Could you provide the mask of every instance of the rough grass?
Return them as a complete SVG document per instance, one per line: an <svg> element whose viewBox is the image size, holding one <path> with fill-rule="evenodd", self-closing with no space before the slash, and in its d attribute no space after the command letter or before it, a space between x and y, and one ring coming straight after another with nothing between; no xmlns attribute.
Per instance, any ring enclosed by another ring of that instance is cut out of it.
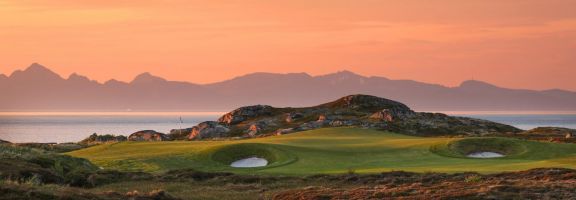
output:
<svg viewBox="0 0 576 200"><path fill-rule="evenodd" d="M419 172L454 172L475 171L483 173L492 173L506 171L515 171L543 167L555 167L576 168L576 144L567 144L545 143L503 138L477 141L473 144L492 143L496 146L517 145L520 150L512 156L494 159L475 159L463 157L468 152L467 148L472 139L415 137L374 130L351 128L326 128L280 136L245 140L227 141L183 141L161 142L125 142L114 144L106 144L68 153L70 155L85 158L102 167L127 171L161 172L166 170L191 168L203 171L225 171L238 173L288 175L296 175L346 173L351 169L356 173L377 173L385 171L400 170ZM274 161L270 166L250 169L236 169L228 166L232 159L250 156L247 154L258 154Z"/></svg>

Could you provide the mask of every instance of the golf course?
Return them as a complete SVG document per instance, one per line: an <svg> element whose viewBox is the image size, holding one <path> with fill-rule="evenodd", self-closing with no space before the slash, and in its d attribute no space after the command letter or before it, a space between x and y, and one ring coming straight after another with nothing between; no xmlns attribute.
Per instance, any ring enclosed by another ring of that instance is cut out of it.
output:
<svg viewBox="0 0 576 200"><path fill-rule="evenodd" d="M242 174L299 175L351 173L377 173L389 171L432 172L452 173L470 171L482 173L494 173L553 167L576 168L576 145L522 140L510 138L486 137L451 138L447 137L416 137L371 129L351 128L322 128L313 130L278 136L237 140L207 141L169 141L147 142L122 142L99 145L67 153L69 155L87 159L101 168L123 171L139 171L159 173L177 169L192 169L209 172L230 172ZM231 162L250 157L266 158L268 165L262 167L244 168L230 167ZM495 158L469 158L468 154L482 151L502 153L505 157Z"/></svg>

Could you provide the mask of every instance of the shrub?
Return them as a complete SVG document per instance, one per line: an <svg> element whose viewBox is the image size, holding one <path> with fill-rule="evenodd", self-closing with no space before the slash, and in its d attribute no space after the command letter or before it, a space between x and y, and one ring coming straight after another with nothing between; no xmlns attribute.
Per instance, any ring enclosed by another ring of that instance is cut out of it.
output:
<svg viewBox="0 0 576 200"><path fill-rule="evenodd" d="M479 175L469 175L471 176L467 176L464 181L464 182L469 183L477 183L481 181L482 179L483 178Z"/></svg>

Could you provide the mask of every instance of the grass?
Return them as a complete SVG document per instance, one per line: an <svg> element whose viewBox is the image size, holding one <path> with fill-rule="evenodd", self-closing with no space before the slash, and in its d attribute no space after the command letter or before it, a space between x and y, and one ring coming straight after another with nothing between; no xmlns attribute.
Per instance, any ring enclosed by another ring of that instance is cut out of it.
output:
<svg viewBox="0 0 576 200"><path fill-rule="evenodd" d="M69 155L85 158L104 168L131 171L163 172L168 170L191 168L202 171L225 171L243 174L301 175L318 174L347 173L353 168L354 173L376 173L385 171L400 170L418 172L455 172L474 171L482 173L491 173L523 170L544 167L555 167L576 168L576 145L536 142L505 138L431 138L415 137L374 130L351 128L326 128L279 136L245 140L225 141L182 141L160 142L125 142L110 144L105 144L67 153ZM251 156L262 156L271 162L270 166L248 169L241 169L228 167L232 161ZM491 150L511 155L506 157L490 159L480 159L466 158L465 154L475 150Z"/></svg>

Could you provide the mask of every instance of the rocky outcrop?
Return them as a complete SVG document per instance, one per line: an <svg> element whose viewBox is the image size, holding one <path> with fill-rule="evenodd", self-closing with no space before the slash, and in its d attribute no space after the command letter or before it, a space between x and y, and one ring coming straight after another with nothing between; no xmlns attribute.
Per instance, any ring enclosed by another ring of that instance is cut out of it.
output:
<svg viewBox="0 0 576 200"><path fill-rule="evenodd" d="M129 141L163 141L172 140L166 134L157 132L153 130L142 130L144 131L139 131L131 134L128 138Z"/></svg>
<svg viewBox="0 0 576 200"><path fill-rule="evenodd" d="M333 109L347 109L362 112L368 112L372 113L386 109L393 113L402 114L408 114L415 113L409 107L402 103L387 99L369 95L348 95L350 96L343 97L333 102L328 103L318 106Z"/></svg>
<svg viewBox="0 0 576 200"><path fill-rule="evenodd" d="M234 125L240 123L249 119L251 119L262 116L271 116L273 113L274 108L270 106L264 105L255 105L253 106L248 106L240 108L237 109L224 115L218 119L218 122L223 123L230 125Z"/></svg>
<svg viewBox="0 0 576 200"><path fill-rule="evenodd" d="M228 137L229 135L230 129L224 124L218 123L220 122L211 121L207 121L201 123L196 126L192 127L191 132L188 137L189 140L197 140L211 138Z"/></svg>
<svg viewBox="0 0 576 200"><path fill-rule="evenodd" d="M394 118L391 112L387 109L383 109L383 110L377 112L373 114L368 118L373 119L381 121L392 122Z"/></svg>
<svg viewBox="0 0 576 200"><path fill-rule="evenodd" d="M539 127L520 133L523 135L533 135L552 136L566 137L568 138L576 136L576 130L574 129L563 128L557 127Z"/></svg>
<svg viewBox="0 0 576 200"><path fill-rule="evenodd" d="M287 123L291 123L303 117L304 116L300 113L286 113L285 122Z"/></svg>
<svg viewBox="0 0 576 200"><path fill-rule="evenodd" d="M168 135L169 135L169 137L175 140L184 140L188 139L189 136L192 131L192 128L185 128L183 129L171 129Z"/></svg>
<svg viewBox="0 0 576 200"><path fill-rule="evenodd" d="M193 127L187 139L202 139L218 137L255 137L286 134L301 131L327 127L355 127L379 129L412 135L429 136L447 135L452 136L458 135L477 136L496 134L517 133L522 131L514 127L484 120L461 117L454 117L439 113L428 113L416 112L400 102L368 95L350 95L328 103L312 107L298 108L276 108L265 105L248 106L239 108L220 117L217 122L205 122Z"/></svg>
<svg viewBox="0 0 576 200"><path fill-rule="evenodd" d="M538 127L533 129L525 131L515 136L525 139L544 141L559 142L576 143L576 129L572 129L556 127Z"/></svg>
<svg viewBox="0 0 576 200"><path fill-rule="evenodd" d="M113 135L105 134L107 135L99 135L95 133L94 133L87 138L77 143L83 145L89 145L87 146L93 145L107 143L119 142L126 141L127 139L127 137L122 135L117 136Z"/></svg>

